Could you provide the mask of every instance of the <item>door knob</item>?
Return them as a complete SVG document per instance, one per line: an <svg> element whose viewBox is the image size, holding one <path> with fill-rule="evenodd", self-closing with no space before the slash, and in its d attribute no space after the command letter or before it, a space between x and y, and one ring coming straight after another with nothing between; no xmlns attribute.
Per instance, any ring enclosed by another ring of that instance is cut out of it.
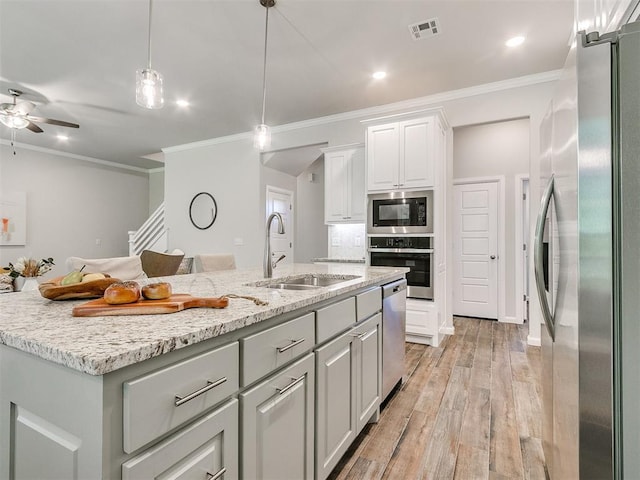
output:
<svg viewBox="0 0 640 480"><path fill-rule="evenodd" d="M491 259L493 260L496 259L496 255L491 255L490 258Z"/></svg>

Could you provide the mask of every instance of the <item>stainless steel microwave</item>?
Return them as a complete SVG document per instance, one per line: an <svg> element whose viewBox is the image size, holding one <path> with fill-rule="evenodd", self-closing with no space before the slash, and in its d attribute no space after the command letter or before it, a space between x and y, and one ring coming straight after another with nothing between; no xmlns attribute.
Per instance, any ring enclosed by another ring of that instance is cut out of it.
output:
<svg viewBox="0 0 640 480"><path fill-rule="evenodd" d="M408 234L433 233L433 190L423 191L400 191L368 195L368 234Z"/></svg>

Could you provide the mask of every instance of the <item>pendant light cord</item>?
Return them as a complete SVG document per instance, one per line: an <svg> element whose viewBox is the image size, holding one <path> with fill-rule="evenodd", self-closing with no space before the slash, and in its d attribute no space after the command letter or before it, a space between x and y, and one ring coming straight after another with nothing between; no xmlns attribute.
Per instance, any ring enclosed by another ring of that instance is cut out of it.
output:
<svg viewBox="0 0 640 480"><path fill-rule="evenodd" d="M151 70L151 40L152 10L152 6L153 0L149 0L149 11L148 32L148 69Z"/></svg>
<svg viewBox="0 0 640 480"><path fill-rule="evenodd" d="M263 96L262 107L261 124L265 124L265 114L266 92L266 78L267 56L267 51L268 29L269 4L267 0L267 4L265 5L266 11L265 31L264 50L263 75Z"/></svg>

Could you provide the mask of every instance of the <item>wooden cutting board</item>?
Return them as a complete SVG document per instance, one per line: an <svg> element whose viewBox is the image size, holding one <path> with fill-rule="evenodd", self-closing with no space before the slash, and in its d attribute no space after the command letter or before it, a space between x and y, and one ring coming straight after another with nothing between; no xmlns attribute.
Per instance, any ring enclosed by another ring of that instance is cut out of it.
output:
<svg viewBox="0 0 640 480"><path fill-rule="evenodd" d="M228 304L228 298L224 297L194 297L188 294L174 294L170 297L162 300L150 300L142 299L134 303L115 305L111 305L107 303L102 299L93 300L73 308L73 316L80 317L107 316L118 315L133 315L156 314L173 313L192 308L225 308Z"/></svg>

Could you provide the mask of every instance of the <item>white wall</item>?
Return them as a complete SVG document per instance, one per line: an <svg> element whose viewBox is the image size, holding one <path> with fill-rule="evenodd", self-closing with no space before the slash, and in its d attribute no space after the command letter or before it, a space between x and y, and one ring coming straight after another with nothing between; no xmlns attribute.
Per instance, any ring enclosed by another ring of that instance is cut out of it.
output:
<svg viewBox="0 0 640 480"><path fill-rule="evenodd" d="M504 218L499 219L499 230L504 232L503 240L505 251L505 278L500 282L505 288L501 302L504 306L505 319L521 323L521 319L516 319L516 300L515 283L516 261L515 240L516 210L522 203L515 204L516 176L520 174L528 174L530 149L530 125L529 118L454 128L453 137L453 180L471 178L504 176L505 184L505 194L501 201L504 206Z"/></svg>
<svg viewBox="0 0 640 480"><path fill-rule="evenodd" d="M265 206L260 180L260 161L258 152L254 150L251 138L234 142L222 143L169 153L165 152L165 206L166 224L169 229L169 249L180 248L189 256L201 253L231 253L235 254L237 268L258 267L262 262ZM211 193L217 201L218 216L212 227L206 230L199 230L190 223L188 207L194 195L204 191ZM234 245L234 239L240 239L244 245Z"/></svg>
<svg viewBox="0 0 640 480"><path fill-rule="evenodd" d="M149 171L149 216L153 213L164 200L164 168L160 168Z"/></svg>
<svg viewBox="0 0 640 480"><path fill-rule="evenodd" d="M23 246L0 246L0 265L4 266L22 256L31 256L35 258L52 257L57 265L46 277L66 274L65 259L70 256L96 258L128 255L128 230L135 230L148 216L149 183L147 174L75 159L53 153L17 147L15 156L9 146L0 145L0 188L1 192L16 191L27 192L27 244ZM95 244L98 238L101 245Z"/></svg>
<svg viewBox="0 0 640 480"><path fill-rule="evenodd" d="M324 223L324 156L320 156L301 174L296 178L297 186L295 241L294 263L309 263L315 258L322 258L327 256L327 227ZM309 181L309 174L313 174L313 182Z"/></svg>

